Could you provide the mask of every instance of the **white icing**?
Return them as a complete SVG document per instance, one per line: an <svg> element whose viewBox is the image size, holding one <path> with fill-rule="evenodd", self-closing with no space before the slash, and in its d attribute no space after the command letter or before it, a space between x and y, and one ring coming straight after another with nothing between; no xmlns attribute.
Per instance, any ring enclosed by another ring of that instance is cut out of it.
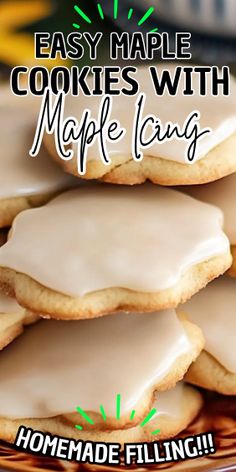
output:
<svg viewBox="0 0 236 472"><path fill-rule="evenodd" d="M161 417L165 417L165 420L181 420L182 418L184 408L184 404L186 400L185 393L186 395L186 385L182 382L178 382L175 387L171 389L164 392L155 392L153 403L151 407L153 410L154 408L157 410L151 421L154 428L155 429L156 420ZM137 431L140 427L139 425L130 429L130 431Z"/></svg>
<svg viewBox="0 0 236 472"><path fill-rule="evenodd" d="M87 411L99 412L101 403L108 415L115 416L117 394L121 394L121 411L122 415L132 410L147 392L151 390L168 374L180 356L191 351L191 345L182 325L173 310L149 314L132 314L120 313L92 320L84 320L79 322L43 321L31 327L16 341L1 353L0 368L0 415L12 418L39 418L75 412L77 405ZM163 414L168 410L164 401L160 410Z"/></svg>
<svg viewBox="0 0 236 472"><path fill-rule="evenodd" d="M0 120L1 124L0 133L0 199L37 195L54 192L74 186L79 181L64 173L58 165L54 163L46 151L43 147L38 157L32 159L29 155L29 151L32 145L35 130L39 111L39 101L31 96L20 98L12 95L10 90L3 85L0 89Z"/></svg>
<svg viewBox="0 0 236 472"><path fill-rule="evenodd" d="M200 199L200 200L217 206L223 211L224 215L224 228L226 233L229 238L231 244L236 246L236 205L235 201L236 193L236 173L212 183L203 185L187 187L184 191L196 198Z"/></svg>
<svg viewBox="0 0 236 472"><path fill-rule="evenodd" d="M235 312L236 306L236 281L227 277L222 277L208 285L205 289L201 291L182 307L182 310L186 312L191 320L202 329L206 341L205 350L217 360L229 371L236 374L236 357L235 342L236 320Z"/></svg>
<svg viewBox="0 0 236 472"><path fill-rule="evenodd" d="M23 308L19 306L15 299L4 295L5 294L0 293L0 317L2 313L6 313L10 314L23 312ZM0 319L1 321L1 317Z"/></svg>
<svg viewBox="0 0 236 472"><path fill-rule="evenodd" d="M163 416L167 416L172 418L181 418L183 408L184 394L184 382L180 382L176 384L175 388L168 390L164 392L159 392L155 394L155 399L152 408L156 408L157 410L155 417Z"/></svg>
<svg viewBox="0 0 236 472"><path fill-rule="evenodd" d="M197 159L204 158L208 152L236 132L236 80L231 76L231 87L230 96L211 96L211 81L208 76L206 97L199 94L199 77L197 73L193 75L193 88L196 92L191 96L183 96L184 84L184 73L182 76L180 85L176 96L170 96L166 90L163 96L156 96L148 67L140 67L135 77L140 85L140 91L147 95L144 116L152 114L164 125L170 122L179 124L182 128L186 120L193 111L197 110L201 113L200 125L202 130L206 128L212 129L212 133L206 135L198 142ZM108 153L114 164L116 157L124 156L131 157L132 151L132 128L134 120L135 105L138 95L132 96L119 95L113 97L113 106L110 119L117 119L127 132L119 142L107 143ZM150 148L143 149L144 154L186 164L185 154L190 142L175 139L161 143L156 141ZM91 109L91 116L97 120L101 96L85 96L81 93L78 97L66 96L66 117L75 116L80 123L84 109ZM100 160L100 152L97 139L94 144L88 148L87 160ZM163 69L169 68L173 77L177 65L164 65L157 65L160 76ZM91 89L93 89L93 77L89 77L87 81ZM73 147L76 157L77 153L77 146L74 142ZM127 85L121 79L120 88ZM151 130L149 126L147 137L151 135Z"/></svg>
<svg viewBox="0 0 236 472"><path fill-rule="evenodd" d="M221 229L222 221L222 213L216 208L199 202L179 192L151 185L132 187L115 187L99 185L82 187L59 196L44 207L23 212L15 220L10 240L0 250L0 265L28 275L48 288L73 297L78 297L94 291L113 287L121 287L139 291L150 292L160 291L174 286L188 269L199 263L229 251L229 243Z"/></svg>

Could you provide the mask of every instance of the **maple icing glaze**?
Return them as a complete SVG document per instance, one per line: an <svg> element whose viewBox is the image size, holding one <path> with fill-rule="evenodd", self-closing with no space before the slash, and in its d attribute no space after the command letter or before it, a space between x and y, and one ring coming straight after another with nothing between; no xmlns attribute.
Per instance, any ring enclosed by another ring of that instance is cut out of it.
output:
<svg viewBox="0 0 236 472"><path fill-rule="evenodd" d="M156 392L154 402L152 407L157 409L156 416L163 416L161 415L169 416L173 418L181 418L182 409L183 405L184 397L184 382L178 382L175 387L171 389L164 392Z"/></svg>
<svg viewBox="0 0 236 472"><path fill-rule="evenodd" d="M223 211L224 215L224 228L226 233L229 238L231 244L236 246L236 206L235 202L236 192L236 173L226 177L215 182L208 184L196 186L192 186L184 189L187 193L200 200L207 203L213 204L217 206Z"/></svg>
<svg viewBox="0 0 236 472"><path fill-rule="evenodd" d="M4 295L5 294L0 293L0 321L1 319L1 313L9 313L7 314L15 313L19 313L24 311L22 307L19 306L15 299Z"/></svg>
<svg viewBox="0 0 236 472"><path fill-rule="evenodd" d="M16 197L31 196L55 192L75 185L76 180L64 173L51 159L44 148L40 151L39 157L33 158L28 155L32 144L39 111L40 102L31 96L20 98L12 95L10 89L5 86L0 86L0 119L1 123L0 134L0 140L1 144L0 151L0 199L6 199Z"/></svg>
<svg viewBox="0 0 236 472"><path fill-rule="evenodd" d="M191 321L198 325L202 330L206 341L205 350L210 354L229 371L236 374L236 352L234 348L235 344L236 316L235 317L236 297L236 280L225 277L221 277L210 284L196 295L189 301L183 305L182 310L187 313Z"/></svg>
<svg viewBox="0 0 236 472"><path fill-rule="evenodd" d="M186 387L183 381L179 381L175 387L169 390L162 392L155 392L153 402L151 408L155 408L157 410L153 418L153 419L159 417L163 416L167 417L167 422L169 418L173 420L176 419L181 419L183 414L184 404L186 400L185 393L187 392L185 391ZM137 430L141 427L139 425L131 429L133 430Z"/></svg>
<svg viewBox="0 0 236 472"><path fill-rule="evenodd" d="M11 237L0 250L0 266L7 267L29 276L48 288L73 297L79 297L91 292L107 288L122 287L137 291L152 292L164 290L175 285L189 268L199 263L229 251L229 242L221 229L222 223L222 212L214 207L197 201L179 192L148 184L136 187L118 187L98 185L92 186L83 186L59 196L44 207L23 212L14 221Z"/></svg>
<svg viewBox="0 0 236 472"><path fill-rule="evenodd" d="M173 310L147 314L134 314L120 313L92 320L84 320L77 322L42 321L26 330L24 334L1 353L0 368L0 416L23 418L51 417L55 415L74 412L78 405L85 410L98 412L101 403L109 416L115 416L116 400L117 393L121 394L121 412L126 413L141 400L143 395L152 389L168 374L179 357L191 351L191 344L180 321ZM162 409L166 409L164 400Z"/></svg>
<svg viewBox="0 0 236 472"><path fill-rule="evenodd" d="M192 87L196 92L191 96L183 96L184 84L184 75L181 75L181 81L176 96L170 96L166 90L162 96L156 96L148 67L140 67L135 77L140 85L139 92L146 93L146 104L144 110L144 116L152 114L157 117L163 126L170 122L179 124L182 128L186 120L193 111L197 110L201 113L200 123L201 129L211 128L213 132L204 136L198 143L196 160L205 157L208 152L236 132L236 81L232 76L230 96L211 96L211 81L207 80L207 96L201 96L199 92L199 75L195 73L193 77ZM110 119L116 119L127 131L125 135L119 142L112 143L106 142L108 153L114 164L116 156L126 156L131 158L132 130L135 112L135 106L138 96L115 95L113 99L113 105ZM186 164L185 152L190 142L175 139L161 143L157 141L148 148L143 149L144 154ZM77 97L66 95L65 117L74 116L80 123L84 109L90 109L92 118L97 119L99 107L101 102L101 96L86 96L82 94ZM97 139L88 149L87 160L99 160L101 156ZM156 65L160 76L164 69L169 69L173 78L176 67L180 64L172 65ZM93 77L88 77L87 81L89 88L93 88ZM77 144L73 143L73 149L76 157L77 151ZM121 78L119 88L127 86ZM150 127L146 136L152 135Z"/></svg>

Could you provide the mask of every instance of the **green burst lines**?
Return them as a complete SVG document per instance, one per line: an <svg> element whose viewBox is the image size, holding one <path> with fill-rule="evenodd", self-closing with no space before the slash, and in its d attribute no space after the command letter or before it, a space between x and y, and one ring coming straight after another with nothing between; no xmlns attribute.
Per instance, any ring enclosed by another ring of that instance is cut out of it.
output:
<svg viewBox="0 0 236 472"><path fill-rule="evenodd" d="M141 422L138 426L143 427L145 426L153 419L157 412L157 411L156 407L150 410L150 411L146 416ZM82 408L78 406L76 410L87 423L93 426L95 425L94 421L93 420ZM121 394L117 394L116 397L116 420L119 421L121 417ZM100 405L100 413L105 423L107 419L107 415L106 413L103 405ZM133 421L136 414L136 410L132 410L130 416L130 421ZM155 435L160 433L160 429L157 429L150 433L154 435ZM84 429L81 425L75 425L75 428L81 431Z"/></svg>

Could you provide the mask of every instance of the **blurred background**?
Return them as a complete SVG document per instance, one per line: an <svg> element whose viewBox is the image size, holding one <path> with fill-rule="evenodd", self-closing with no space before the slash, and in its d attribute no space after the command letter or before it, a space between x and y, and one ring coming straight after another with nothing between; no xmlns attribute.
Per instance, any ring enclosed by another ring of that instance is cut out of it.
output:
<svg viewBox="0 0 236 472"><path fill-rule="evenodd" d="M62 31L66 34L72 31L101 31L105 32L103 54L98 59L99 64L103 64L109 61L106 36L110 31L116 30L133 32L138 31L147 32L157 28L159 32L168 31L172 39L174 31L192 31L192 53L194 62L223 65L228 64L236 73L236 0L81 0L0 0L0 75L8 74L12 66L20 64L35 65L34 57L33 32L38 31ZM86 15L90 20L90 24L81 17L75 9L76 4ZM79 65L88 64L86 57L79 61ZM55 62L45 61L48 67L54 66ZM141 20L147 15L146 21Z"/></svg>

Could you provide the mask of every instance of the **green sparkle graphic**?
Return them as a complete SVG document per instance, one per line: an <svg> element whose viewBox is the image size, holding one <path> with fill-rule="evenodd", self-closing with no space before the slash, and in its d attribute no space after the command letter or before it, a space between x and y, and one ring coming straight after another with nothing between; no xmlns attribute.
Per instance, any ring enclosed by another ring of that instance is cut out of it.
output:
<svg viewBox="0 0 236 472"><path fill-rule="evenodd" d="M152 418L156 413L158 411L154 408L153 408L144 419L141 423L140 426L142 427L146 425Z"/></svg>
<svg viewBox="0 0 236 472"><path fill-rule="evenodd" d="M116 419L118 420L120 419L121 407L121 395L119 394L117 394L116 401Z"/></svg>
<svg viewBox="0 0 236 472"><path fill-rule="evenodd" d="M84 10L81 10L76 4L74 7L75 11L79 14L78 15L82 16L80 17L85 20L88 24L92 24L92 22L90 18L86 15L87 14L82 11Z"/></svg>
<svg viewBox="0 0 236 472"><path fill-rule="evenodd" d="M118 8L119 0L114 0L114 19L117 19L118 17Z"/></svg>
<svg viewBox="0 0 236 472"><path fill-rule="evenodd" d="M103 406L101 404L100 409L100 411L102 415L104 421L106 421L106 414Z"/></svg>
<svg viewBox="0 0 236 472"><path fill-rule="evenodd" d="M74 5L74 9L79 16L83 20L88 24L91 25L92 21L88 14L83 11L78 5ZM147 10L138 22L138 26L142 26L152 15L155 11L155 7L153 6ZM119 20L119 0L113 0L113 19L117 21ZM97 3L97 11L100 19L103 21L105 18L104 12L101 3ZM128 11L127 16L128 20L131 20L133 16L134 8L129 8ZM72 26L76 29L81 29L81 26L77 23L73 23ZM154 33L158 31L158 28L155 28L150 31L150 33Z"/></svg>
<svg viewBox="0 0 236 472"><path fill-rule="evenodd" d="M87 414L82 408L78 407L76 409L79 414L80 412L80 414L89 424L94 425L94 422Z"/></svg>
<svg viewBox="0 0 236 472"><path fill-rule="evenodd" d="M102 7L100 3L98 3L97 6L99 14L102 20L104 20L104 13Z"/></svg>
<svg viewBox="0 0 236 472"><path fill-rule="evenodd" d="M78 23L73 23L73 27L77 29L80 29L80 25L76 24Z"/></svg>
<svg viewBox="0 0 236 472"><path fill-rule="evenodd" d="M140 20L139 19L138 26L140 26L151 16L155 9L154 7L150 7Z"/></svg>
<svg viewBox="0 0 236 472"><path fill-rule="evenodd" d="M132 16L133 12L133 8L130 8L129 12L128 13L128 20L130 20Z"/></svg>
<svg viewBox="0 0 236 472"><path fill-rule="evenodd" d="M134 418L136 411L134 410L132 410L130 417L131 422Z"/></svg>
<svg viewBox="0 0 236 472"><path fill-rule="evenodd" d="M157 413L157 409L153 408L142 421L139 426L143 427L151 421L156 413ZM116 420L120 420L121 416L121 394L117 394L116 397ZM95 425L95 423L94 422L84 410L78 406L76 410L85 420L87 422L91 425ZM107 416L104 409L103 405L100 405L100 410L104 423L107 419ZM136 410L132 410L130 416L130 421L133 421L134 418L136 413ZM156 435L160 433L160 429L157 429L150 433L153 435ZM75 425L75 428L81 431L84 429L81 425Z"/></svg>
<svg viewBox="0 0 236 472"><path fill-rule="evenodd" d="M81 431L82 430L83 430L82 426L78 425L75 425L75 428Z"/></svg>

